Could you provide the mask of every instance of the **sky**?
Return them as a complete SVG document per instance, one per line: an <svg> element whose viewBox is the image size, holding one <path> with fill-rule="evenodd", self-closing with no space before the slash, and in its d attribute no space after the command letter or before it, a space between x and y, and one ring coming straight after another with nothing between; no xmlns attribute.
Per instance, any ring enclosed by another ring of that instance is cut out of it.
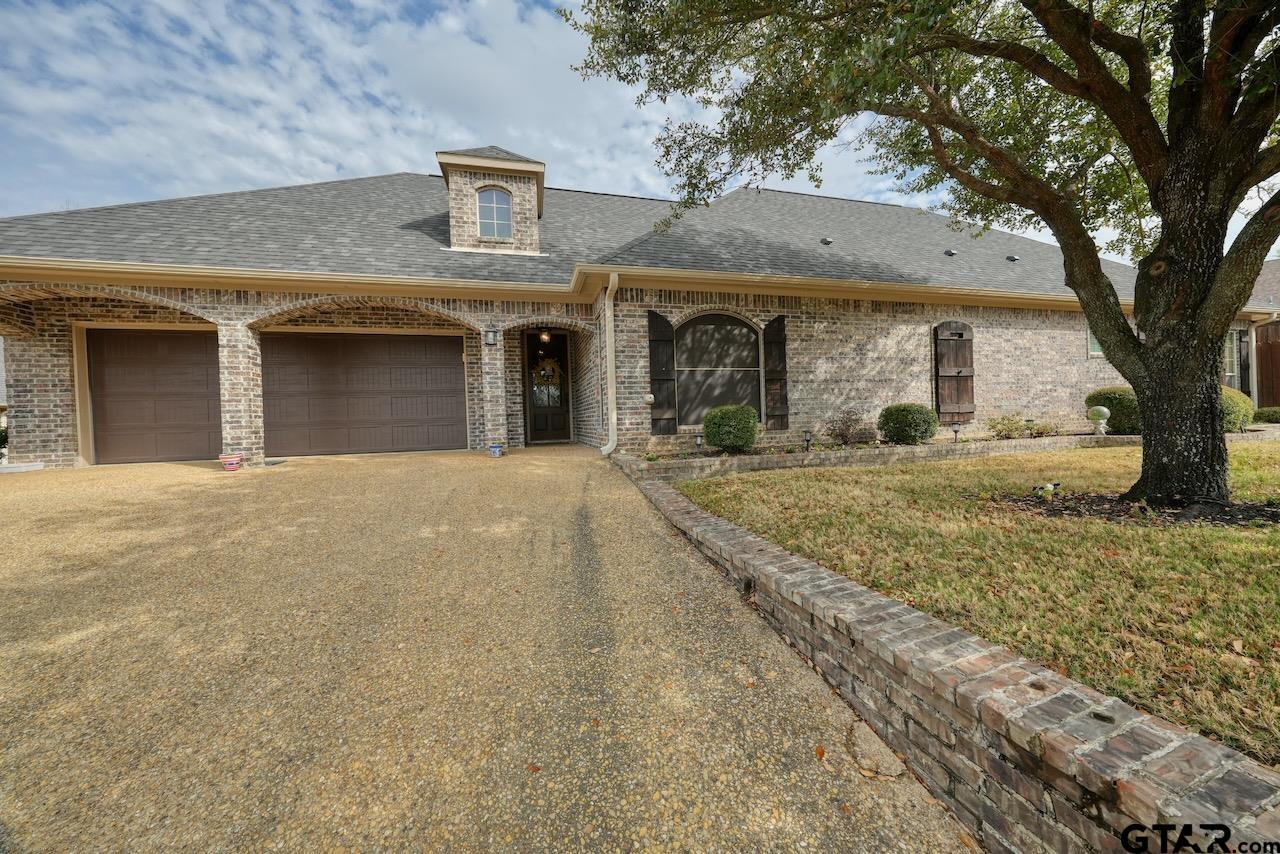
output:
<svg viewBox="0 0 1280 854"><path fill-rule="evenodd" d="M404 171L437 172L436 150L495 144L545 162L550 186L660 197L669 196L670 183L655 165L654 139L666 117L691 118L697 109L683 102L638 109L634 92L613 81L584 80L570 67L585 55L585 40L546 6L508 0L400 4L363 0L270 0L266 2L191 2L184 0L76 3L0 1L0 216ZM932 200L895 193L891 179L872 175L864 154L844 149L825 153L822 193L923 206ZM815 188L802 177L768 185L813 192Z"/></svg>
<svg viewBox="0 0 1280 854"><path fill-rule="evenodd" d="M493 144L546 162L548 186L658 197L669 197L670 183L655 164L653 141L665 120L697 117L697 107L681 102L637 107L634 92L614 81L584 79L570 67L585 55L585 39L559 18L551 4L529 0L483 0L443 2L377 0L108 0L103 2L0 0L0 217L145 200L409 171L438 172L435 151ZM822 187L816 189L805 176L767 181L765 186L922 207L938 204L941 197L899 193L891 177L873 175L867 152L849 146L852 134L822 154ZM1044 231L1028 235L1052 241Z"/></svg>

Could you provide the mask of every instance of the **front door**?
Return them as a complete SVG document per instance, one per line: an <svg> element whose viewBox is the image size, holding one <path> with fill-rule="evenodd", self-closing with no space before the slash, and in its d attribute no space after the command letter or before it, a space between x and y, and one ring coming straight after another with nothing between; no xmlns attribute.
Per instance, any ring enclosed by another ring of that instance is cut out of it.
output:
<svg viewBox="0 0 1280 854"><path fill-rule="evenodd" d="M525 334L525 377L528 424L528 442L567 441L571 439L569 387L568 334L562 332L532 331Z"/></svg>

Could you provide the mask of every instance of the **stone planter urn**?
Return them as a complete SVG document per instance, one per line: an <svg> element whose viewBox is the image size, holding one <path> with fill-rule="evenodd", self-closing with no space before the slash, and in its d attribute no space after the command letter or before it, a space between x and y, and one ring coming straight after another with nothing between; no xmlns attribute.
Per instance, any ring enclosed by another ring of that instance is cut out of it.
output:
<svg viewBox="0 0 1280 854"><path fill-rule="evenodd" d="M1094 406L1089 409L1087 415L1088 419L1094 423L1094 435L1106 435L1107 431L1107 420L1111 413L1107 407L1103 406Z"/></svg>

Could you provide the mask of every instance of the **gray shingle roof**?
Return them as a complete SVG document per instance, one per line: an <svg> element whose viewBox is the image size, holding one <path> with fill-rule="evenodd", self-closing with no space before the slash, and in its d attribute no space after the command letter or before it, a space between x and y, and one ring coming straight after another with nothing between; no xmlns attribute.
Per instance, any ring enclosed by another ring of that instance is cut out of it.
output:
<svg viewBox="0 0 1280 854"><path fill-rule="evenodd" d="M669 201L547 188L541 228L541 257L445 251L449 243L447 189L439 175L399 174L0 219L0 255L410 277L565 284L578 262L736 272L996 290L1025 294L1066 295L1060 250L1054 245L994 230L973 237L945 216L899 206L780 191L740 189L680 219L668 232L653 232L652 225L669 213ZM1254 304L1280 305L1280 262L1266 264ZM1132 297L1134 270L1126 264L1103 262L1122 299Z"/></svg>
<svg viewBox="0 0 1280 854"><path fill-rule="evenodd" d="M541 225L542 257L446 251L449 244L447 188L440 176L400 173L392 175L0 219L0 255L9 255L202 266L533 283L569 282L575 264L595 259L647 231L670 209L667 201L547 188Z"/></svg>
<svg viewBox="0 0 1280 854"><path fill-rule="evenodd" d="M1060 250L1051 244L995 230L973 237L974 231L957 231L950 217L907 207L774 190L737 189L705 208L689 213L666 233L656 233L639 239L608 258L609 262L626 265L697 269L996 290L1034 294L1067 295ZM1123 299L1132 296L1134 270L1127 265L1106 261L1103 266Z"/></svg>
<svg viewBox="0 0 1280 854"><path fill-rule="evenodd" d="M515 153L500 147L491 145L481 147L438 152L442 154L447 154L463 156L483 157L488 158L522 162L535 163L541 162Z"/></svg>
<svg viewBox="0 0 1280 854"><path fill-rule="evenodd" d="M1280 311L1280 259L1269 261L1264 263L1252 296L1251 303Z"/></svg>

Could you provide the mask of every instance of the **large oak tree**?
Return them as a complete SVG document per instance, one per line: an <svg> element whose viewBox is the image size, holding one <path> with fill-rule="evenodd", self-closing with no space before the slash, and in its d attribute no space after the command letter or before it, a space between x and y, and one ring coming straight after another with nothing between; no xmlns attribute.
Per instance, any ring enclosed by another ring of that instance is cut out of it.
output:
<svg viewBox="0 0 1280 854"><path fill-rule="evenodd" d="M1135 389L1145 433L1142 473L1129 496L1163 504L1229 500L1219 378L1223 337L1250 295L1264 258L1280 234L1280 195L1267 185L1280 171L1277 117L1280 113L1280 0L1095 0L585 0L580 13L566 16L591 38L582 71L639 86L642 100L694 97L710 110L712 121L669 122L658 140L661 164L676 178L680 206L700 205L736 183L815 169L815 155L863 113L877 116L868 133L881 164L911 190L948 189L946 209L964 219L1013 228L1046 224L1063 250L1065 275L1108 359ZM1132 319L1128 318L1100 262L1096 234L1115 235L1104 249L1127 251L1138 266ZM1248 220L1228 246L1228 223L1239 212Z"/></svg>

